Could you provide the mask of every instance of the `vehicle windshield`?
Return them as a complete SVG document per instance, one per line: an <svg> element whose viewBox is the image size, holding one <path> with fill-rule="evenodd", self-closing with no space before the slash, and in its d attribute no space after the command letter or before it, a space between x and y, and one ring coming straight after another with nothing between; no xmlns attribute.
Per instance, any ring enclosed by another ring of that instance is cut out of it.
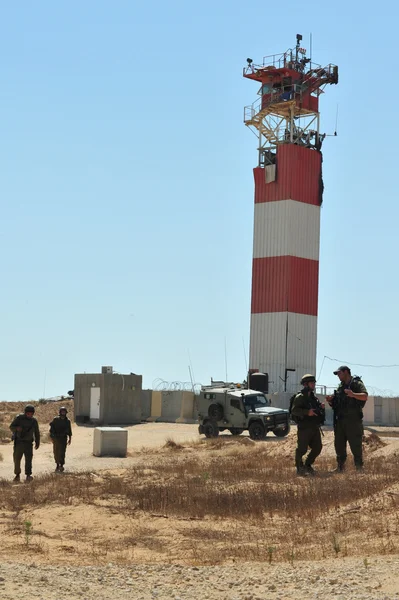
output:
<svg viewBox="0 0 399 600"><path fill-rule="evenodd" d="M253 409L268 406L269 404L268 400L266 399L264 395L250 395L245 397L244 400L245 405L249 408Z"/></svg>

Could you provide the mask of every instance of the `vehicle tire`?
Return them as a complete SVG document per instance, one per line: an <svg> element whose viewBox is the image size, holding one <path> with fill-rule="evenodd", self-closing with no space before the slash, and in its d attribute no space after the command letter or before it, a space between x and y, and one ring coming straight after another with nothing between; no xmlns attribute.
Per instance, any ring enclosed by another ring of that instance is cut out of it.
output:
<svg viewBox="0 0 399 600"><path fill-rule="evenodd" d="M253 440L261 440L265 439L266 435L266 433L265 428L261 422L257 421L250 423L249 430L249 437Z"/></svg>
<svg viewBox="0 0 399 600"><path fill-rule="evenodd" d="M224 411L223 412L223 407L219 404L214 403L209 406L208 411L208 416L212 419L216 421L219 421L223 419Z"/></svg>
<svg viewBox="0 0 399 600"><path fill-rule="evenodd" d="M219 434L219 429L216 422L214 421L207 421L203 426L203 431L207 439L208 438L213 438L218 436Z"/></svg>
<svg viewBox="0 0 399 600"><path fill-rule="evenodd" d="M229 429L230 433L234 436L237 436L241 434L243 431L242 429L236 428L231 428Z"/></svg>
<svg viewBox="0 0 399 600"><path fill-rule="evenodd" d="M290 427L291 426L287 425L284 427L278 428L272 431L276 437L286 437L290 431Z"/></svg>

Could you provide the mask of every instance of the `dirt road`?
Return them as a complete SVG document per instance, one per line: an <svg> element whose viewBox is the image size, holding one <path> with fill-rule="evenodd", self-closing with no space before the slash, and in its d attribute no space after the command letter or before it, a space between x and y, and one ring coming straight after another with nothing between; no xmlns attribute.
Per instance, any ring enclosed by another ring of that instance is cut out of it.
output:
<svg viewBox="0 0 399 600"><path fill-rule="evenodd" d="M83 471L125 467L136 462L137 458L131 457L124 458L96 457L92 455L94 428L74 425L72 443L67 452L66 466L69 471ZM128 427L128 452L135 452L144 447L155 448L163 445L168 438L172 438L177 442L184 442L199 438L197 425L157 423L147 423ZM51 443L43 444L34 454L33 469L33 474L49 473L55 469ZM2 444L0 448L4 460L0 464L0 478L9 479L13 477L12 444Z"/></svg>

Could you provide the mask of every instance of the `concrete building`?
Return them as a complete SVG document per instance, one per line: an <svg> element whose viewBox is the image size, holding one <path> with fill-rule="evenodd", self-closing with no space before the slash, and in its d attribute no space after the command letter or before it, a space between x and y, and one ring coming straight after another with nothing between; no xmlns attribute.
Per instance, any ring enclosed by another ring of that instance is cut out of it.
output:
<svg viewBox="0 0 399 600"><path fill-rule="evenodd" d="M74 400L75 418L76 423L86 423L127 425L141 422L141 410L142 376L134 374L124 374L114 373L112 367L102 367L102 373L84 374L75 374Z"/></svg>

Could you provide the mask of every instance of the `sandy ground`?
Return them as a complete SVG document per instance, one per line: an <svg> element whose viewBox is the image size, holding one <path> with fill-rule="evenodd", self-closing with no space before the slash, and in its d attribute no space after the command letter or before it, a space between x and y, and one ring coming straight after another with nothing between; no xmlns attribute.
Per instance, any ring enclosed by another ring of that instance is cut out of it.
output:
<svg viewBox="0 0 399 600"><path fill-rule="evenodd" d="M35 553L35 545L25 547L20 529L13 534L8 514L0 515L0 525L4 524L15 538L13 553L0 544L0 600L12 600L20 596L28 596L34 600L106 600L113 598L120 600L143 600L164 599L183 600L199 598L221 600L281 600L303 598L326 600L399 600L399 556L394 554L382 556L335 558L317 561L273 564L250 562L212 566L176 564L165 556L165 561L157 563L138 561L138 550L133 547L131 559L124 559L124 563L99 561L96 557L101 548L87 545L88 554L80 558L71 556L74 537L90 522L90 529L111 528L116 544L119 536L126 533L126 519L119 513L110 515L106 506L95 508L70 505L67 509L57 506L36 508L33 517L34 527L48 531L44 526L46 519L53 522L54 539L40 537L40 554ZM92 456L93 428L73 426L73 441L67 453L67 469L73 472L90 471L101 476L101 471L122 470L145 461L145 448L151 449L151 453L162 447L169 438L180 444L199 439L197 425L149 423L129 427L128 458L96 457ZM54 468L51 444L44 443L34 455L34 475L50 473ZM280 440L271 435L262 444L267 444L276 455L292 457L295 446L295 427L287 438ZM399 433L396 429L375 428L387 444L376 449L374 455L399 455L399 438L391 437ZM12 444L2 444L0 448L4 460L0 464L0 478L12 479ZM323 455L334 456L332 431L325 432ZM152 523L160 531L168 525L160 518ZM139 535L144 535L148 523L140 523Z"/></svg>

